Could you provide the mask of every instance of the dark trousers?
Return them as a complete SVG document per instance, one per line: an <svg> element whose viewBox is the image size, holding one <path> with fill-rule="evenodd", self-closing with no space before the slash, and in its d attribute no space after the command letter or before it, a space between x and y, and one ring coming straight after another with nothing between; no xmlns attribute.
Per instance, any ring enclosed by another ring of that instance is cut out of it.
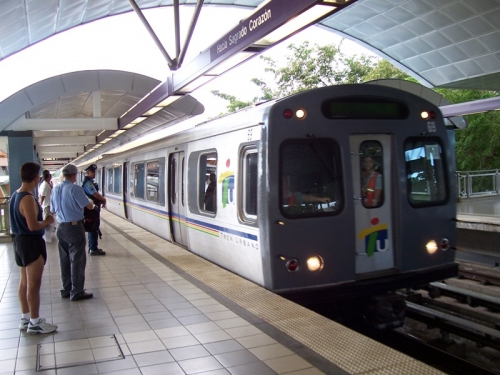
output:
<svg viewBox="0 0 500 375"><path fill-rule="evenodd" d="M88 245L89 251L92 250L97 250L98 248L98 232L96 231L94 232L88 232Z"/></svg>
<svg viewBox="0 0 500 375"><path fill-rule="evenodd" d="M82 221L79 221L75 224L69 223L59 223L56 233L58 244L62 285L61 294L64 297L68 296L72 297L84 291L86 260L86 252L85 250L86 242L84 226Z"/></svg>

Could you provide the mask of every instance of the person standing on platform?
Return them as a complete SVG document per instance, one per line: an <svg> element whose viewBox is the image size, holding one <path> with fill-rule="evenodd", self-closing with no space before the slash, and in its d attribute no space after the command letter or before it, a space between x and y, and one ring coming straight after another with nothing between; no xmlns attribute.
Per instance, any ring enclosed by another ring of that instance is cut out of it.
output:
<svg viewBox="0 0 500 375"><path fill-rule="evenodd" d="M100 208L106 206L106 199L98 192L99 188L97 183L94 182L97 166L96 164L92 164L85 169L86 175L83 181L82 186L86 194L93 202L98 208L98 212L100 212ZM93 256L96 255L106 255L106 252L98 248L98 238L100 234L100 230L98 229L95 231L88 231L88 238L89 254Z"/></svg>
<svg viewBox="0 0 500 375"><path fill-rule="evenodd" d="M50 208L50 197L52 189L52 184L51 182L52 176L48 170L43 170L43 180L39 188L39 203L43 208L43 212L44 218L51 213Z"/></svg>
<svg viewBox="0 0 500 375"><path fill-rule="evenodd" d="M68 164L63 168L62 173L64 180L53 189L51 197L51 209L55 212L59 224L56 232L56 236L59 242L58 244L62 284L61 295L62 298L70 298L71 301L83 300L92 298L94 294L85 292L84 286L85 282L86 254L85 250L86 242L83 220L83 208L94 209L95 205L89 201L82 188L75 184L77 176L78 170L76 166L72 164Z"/></svg>
<svg viewBox="0 0 500 375"><path fill-rule="evenodd" d="M39 317L40 297L40 290L43 272L47 257L46 245L43 236L45 227L51 224L55 220L49 213L43 221L42 208L38 203L33 193L39 182L40 164L29 162L22 165L20 175L22 183L20 188L12 194L9 202L11 230L13 234L13 243L16 263L20 268L20 279L18 293L22 314L19 326L21 330L26 329L28 334L49 333L56 331L58 326L47 323L44 318Z"/></svg>

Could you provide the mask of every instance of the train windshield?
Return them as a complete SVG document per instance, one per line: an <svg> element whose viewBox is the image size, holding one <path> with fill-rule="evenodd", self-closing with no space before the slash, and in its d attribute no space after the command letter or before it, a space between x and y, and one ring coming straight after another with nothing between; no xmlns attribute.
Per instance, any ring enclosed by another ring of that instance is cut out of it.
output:
<svg viewBox="0 0 500 375"><path fill-rule="evenodd" d="M408 196L410 203L414 206L420 206L445 202L447 198L447 193L443 155L443 150L439 142L430 140L410 140L405 143L405 158L407 174L408 192Z"/></svg>
<svg viewBox="0 0 500 375"><path fill-rule="evenodd" d="M340 210L342 201L340 191L338 146L332 140L313 139L311 140L295 140L284 143L281 148L280 164L281 176L280 182L281 200L281 210L284 216L296 218L336 214Z"/></svg>

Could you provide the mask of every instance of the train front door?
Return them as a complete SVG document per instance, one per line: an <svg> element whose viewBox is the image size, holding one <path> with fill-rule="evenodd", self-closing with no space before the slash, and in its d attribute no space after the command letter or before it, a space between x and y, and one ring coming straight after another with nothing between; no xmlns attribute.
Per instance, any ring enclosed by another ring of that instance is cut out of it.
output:
<svg viewBox="0 0 500 375"><path fill-rule="evenodd" d="M365 134L350 136L351 163L354 192L355 240L356 266L356 274L360 277L367 273L380 272L393 269L395 265L393 242L393 221L391 215L391 136L384 134Z"/></svg>
<svg viewBox="0 0 500 375"><path fill-rule="evenodd" d="M171 227L171 232L172 240L181 245L187 246L186 217L186 207L187 203L186 199L185 174L185 159L184 152L179 152L171 153L169 160L169 195L169 219Z"/></svg>

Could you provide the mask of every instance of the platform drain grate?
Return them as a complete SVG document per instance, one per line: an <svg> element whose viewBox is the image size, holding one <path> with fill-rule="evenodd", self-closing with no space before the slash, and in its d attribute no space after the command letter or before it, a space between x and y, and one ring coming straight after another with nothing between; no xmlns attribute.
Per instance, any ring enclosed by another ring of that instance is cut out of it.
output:
<svg viewBox="0 0 500 375"><path fill-rule="evenodd" d="M106 336L94 337L83 339L39 344L37 350L37 362L36 371L43 371L53 369L58 369L102 362L124 359L125 357L116 339L115 335L108 335Z"/></svg>

